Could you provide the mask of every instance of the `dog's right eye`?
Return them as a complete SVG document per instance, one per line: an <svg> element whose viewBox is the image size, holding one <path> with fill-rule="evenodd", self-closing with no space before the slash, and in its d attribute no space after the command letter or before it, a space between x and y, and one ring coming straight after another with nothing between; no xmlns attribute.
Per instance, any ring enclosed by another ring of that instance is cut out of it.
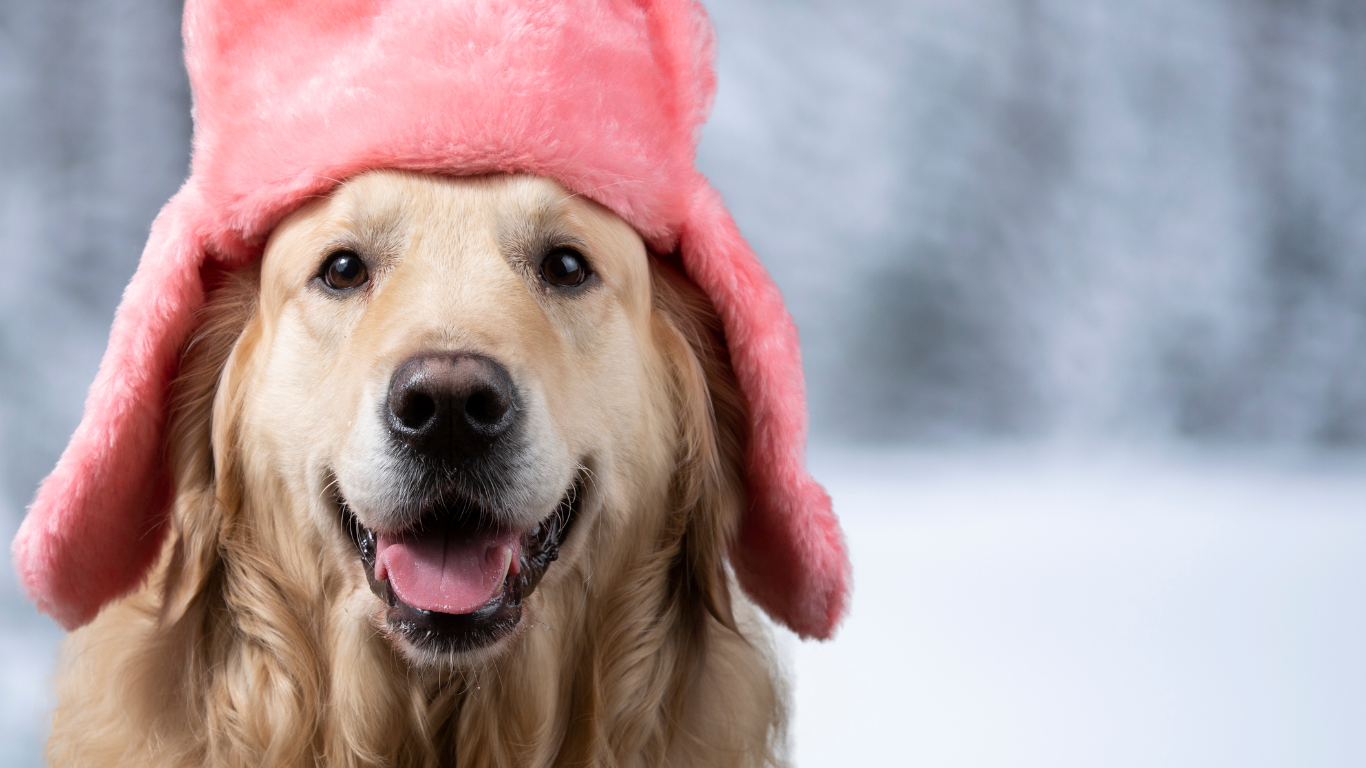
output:
<svg viewBox="0 0 1366 768"><path fill-rule="evenodd" d="M322 272L322 277L325 284L334 290L347 290L355 288L365 283L368 279L368 271L362 259L354 252L347 250L340 250L330 255L324 265Z"/></svg>

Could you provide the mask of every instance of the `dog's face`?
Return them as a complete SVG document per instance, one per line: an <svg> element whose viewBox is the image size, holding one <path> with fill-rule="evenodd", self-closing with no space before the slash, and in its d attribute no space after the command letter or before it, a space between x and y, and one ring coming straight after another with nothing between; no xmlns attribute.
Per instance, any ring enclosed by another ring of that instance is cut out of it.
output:
<svg viewBox="0 0 1366 768"><path fill-rule="evenodd" d="M285 220L272 234L262 263L258 311L229 368L241 397L239 439L247 473L306 503L269 514L293 515L288 526L319 538L325 574L359 621L374 624L415 664L474 663L498 654L534 616L553 613L547 601L569 606L592 575L610 570L659 523L641 511L663 507L677 436L667 364L657 342L646 249L638 235L616 215L541 178L509 176L456 179L376 171L356 178Z"/></svg>

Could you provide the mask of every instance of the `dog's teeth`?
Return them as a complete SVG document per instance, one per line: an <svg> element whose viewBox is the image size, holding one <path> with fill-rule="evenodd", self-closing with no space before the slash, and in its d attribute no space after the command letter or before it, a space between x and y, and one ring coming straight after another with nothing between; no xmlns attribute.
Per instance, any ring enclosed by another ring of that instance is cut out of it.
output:
<svg viewBox="0 0 1366 768"><path fill-rule="evenodd" d="M510 571L512 560L512 547L506 547L502 550L504 551L503 581L505 582Z"/></svg>

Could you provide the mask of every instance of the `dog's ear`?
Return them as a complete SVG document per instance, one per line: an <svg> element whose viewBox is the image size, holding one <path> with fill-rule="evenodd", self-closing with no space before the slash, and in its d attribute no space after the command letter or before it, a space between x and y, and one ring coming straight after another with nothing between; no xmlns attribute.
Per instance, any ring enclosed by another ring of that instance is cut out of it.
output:
<svg viewBox="0 0 1366 768"><path fill-rule="evenodd" d="M673 369L672 384L679 415L678 458L671 495L683 532L680 564L684 570L681 586L695 592L711 614L723 625L735 630L725 556L737 530L744 503L742 472L749 420L746 403L733 372L719 317L707 296L680 272L659 258L651 258L653 300L661 346Z"/></svg>
<svg viewBox="0 0 1366 768"><path fill-rule="evenodd" d="M198 325L182 352L178 373L171 390L169 422L165 442L165 458L171 469L175 490L172 515L173 535L168 543L170 550L164 590L162 622L173 621L183 614L192 599L202 592L218 566L219 539L227 510L234 509L241 502L238 463L233 452L235 420L227 417L233 412L238 399L232 360L243 357L235 352L248 340L244 335L256 310L259 285L259 264L233 273L219 271L203 277L210 288L208 303L197 313Z"/></svg>

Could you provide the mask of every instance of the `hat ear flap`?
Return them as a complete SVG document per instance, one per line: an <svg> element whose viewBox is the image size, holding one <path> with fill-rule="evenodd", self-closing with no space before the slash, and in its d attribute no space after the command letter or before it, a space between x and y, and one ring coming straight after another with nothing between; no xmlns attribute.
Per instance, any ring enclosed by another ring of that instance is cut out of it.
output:
<svg viewBox="0 0 1366 768"><path fill-rule="evenodd" d="M709 295L721 319L736 378L749 403L751 426L744 467L748 504L731 550L731 561L741 586L767 612L805 638L830 639L847 608L851 571L843 535L824 489L811 478L805 467L806 411L804 385L796 328L784 306L780 291L739 232L716 191L702 180L694 193L689 219L681 236L680 251L687 274Z"/></svg>
<svg viewBox="0 0 1366 768"><path fill-rule="evenodd" d="M29 595L39 608L70 630L91 620L105 603L136 588L159 553L172 496L172 484L163 456L168 390L177 370L179 353L205 295L198 271L202 261L201 242L191 225L192 195L183 190L158 215L137 271L124 294L113 323L109 345L88 396L83 419L54 470L43 483L11 547L15 565Z"/></svg>

